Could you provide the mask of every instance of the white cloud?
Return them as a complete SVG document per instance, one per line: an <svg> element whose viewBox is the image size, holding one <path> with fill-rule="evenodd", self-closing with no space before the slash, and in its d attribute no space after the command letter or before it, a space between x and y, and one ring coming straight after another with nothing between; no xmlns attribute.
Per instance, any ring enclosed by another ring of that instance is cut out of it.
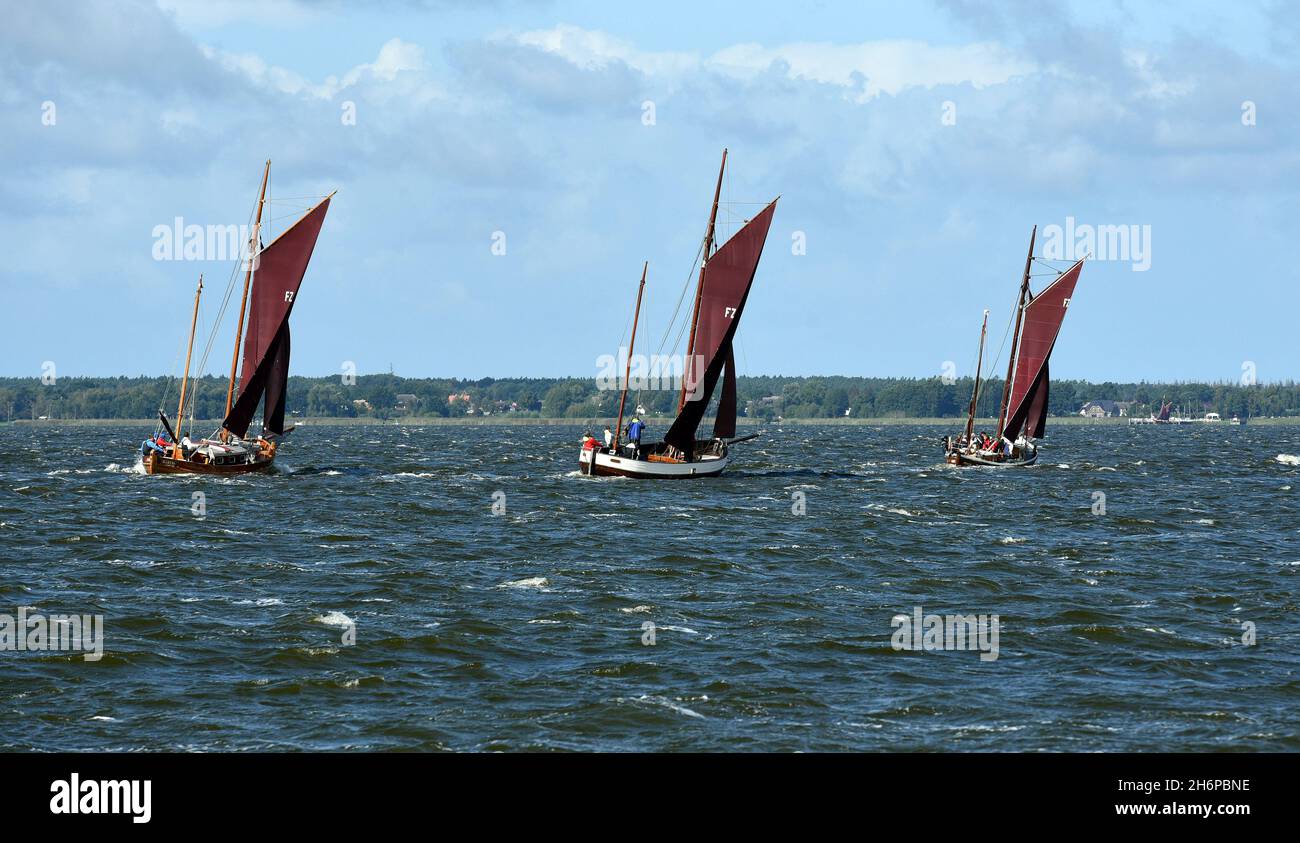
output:
<svg viewBox="0 0 1300 843"><path fill-rule="evenodd" d="M172 16L181 27L189 30L220 27L234 23L247 22L262 25L269 23L291 24L304 22L316 14L309 6L297 0L224 0L217 2L210 0L156 0L158 8Z"/></svg>
<svg viewBox="0 0 1300 843"><path fill-rule="evenodd" d="M710 59L710 63L737 73L753 74L767 69L775 62L787 64L790 77L849 87L863 86L860 98L869 99L882 94L896 95L909 88L967 84L980 89L1035 72L1035 64L1014 56L997 44L988 42L957 46L937 46L914 40L883 40L846 45L811 42L800 42L768 48L755 44L738 45L721 50Z"/></svg>
<svg viewBox="0 0 1300 843"><path fill-rule="evenodd" d="M661 52L638 50L628 42L598 30L587 30L571 25L562 24L550 29L529 31L514 35L513 40L520 44L533 47L563 58L582 69L603 69L612 62L621 62L648 75L676 75L697 69L702 61L697 54L684 52Z"/></svg>
<svg viewBox="0 0 1300 843"><path fill-rule="evenodd" d="M645 51L607 33L562 24L553 28L514 34L513 41L561 57L582 69L599 69L618 61L649 76L674 78L703 69L713 69L733 76L752 77L769 69L775 63L786 65L789 77L856 89L860 101L883 94L896 95L908 88L963 84L983 88L1036 72L1036 64L1013 54L995 42L982 42L959 46L938 46L915 40L883 40L843 45L820 42L798 42L770 47L752 43L729 46L704 58L694 53Z"/></svg>
<svg viewBox="0 0 1300 843"><path fill-rule="evenodd" d="M328 100L351 88L372 84L379 85L379 92L412 97L418 102L438 96L442 90L429 78L423 50L417 45L393 37L381 47L375 61L357 65L340 76L331 75L318 84L292 70L268 64L256 54L227 52L207 46L201 47L203 54L227 70L241 74L260 87L286 94Z"/></svg>

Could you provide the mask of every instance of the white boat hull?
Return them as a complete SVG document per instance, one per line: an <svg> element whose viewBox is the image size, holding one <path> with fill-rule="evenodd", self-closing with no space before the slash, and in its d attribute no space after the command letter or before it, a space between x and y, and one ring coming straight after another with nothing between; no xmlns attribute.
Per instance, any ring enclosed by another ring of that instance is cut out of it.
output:
<svg viewBox="0 0 1300 843"><path fill-rule="evenodd" d="M722 454L706 454L690 462L670 462L645 459L633 459L627 456L613 454L600 449L580 449L580 472L585 475L606 476L621 476L640 479L694 479L719 476L730 462L728 450L723 447Z"/></svg>

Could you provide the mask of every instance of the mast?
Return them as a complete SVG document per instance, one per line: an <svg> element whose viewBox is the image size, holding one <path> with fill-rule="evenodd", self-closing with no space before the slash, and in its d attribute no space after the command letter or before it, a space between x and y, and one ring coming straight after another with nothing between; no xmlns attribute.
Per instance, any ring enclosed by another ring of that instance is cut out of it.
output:
<svg viewBox="0 0 1300 843"><path fill-rule="evenodd" d="M615 427L613 444L614 452L617 453L625 405L625 401L629 385L630 369L635 340L640 307L648 268L648 260L643 265L643 272L639 285L633 320L623 387L620 398L618 420Z"/></svg>
<svg viewBox="0 0 1300 843"><path fill-rule="evenodd" d="M989 311L985 308L983 320L974 386L968 416L968 421L966 427L966 441L970 444L973 433L973 428L976 412L980 383L980 377L982 369L982 356L984 348Z"/></svg>
<svg viewBox="0 0 1300 843"><path fill-rule="evenodd" d="M191 328L177 414L177 435L174 439L173 455L180 450L181 444L178 437L184 425L184 411L188 377L197 322L197 316L200 298L203 285L203 277L201 273L197 287L195 297Z"/></svg>
<svg viewBox="0 0 1300 843"><path fill-rule="evenodd" d="M1016 319L1012 337L1012 345L1009 356L1007 373L1000 407L996 438L1000 440L1004 434L1004 426L1008 404L1012 388L1012 378L1016 360L1017 348L1025 298L1029 288L1029 281L1034 245L1036 237L1036 224L1031 233L1031 239L1016 308Z"/></svg>
<svg viewBox="0 0 1300 843"><path fill-rule="evenodd" d="M721 164L705 238L702 260L692 314L688 344L686 351L686 359L693 366L693 354L700 306L702 295L705 268L710 257L710 251L713 245L716 219L720 198L720 193L728 150L724 148ZM680 413L685 404L687 391L687 377L684 369L682 391L679 400L678 412Z"/></svg>
<svg viewBox="0 0 1300 843"><path fill-rule="evenodd" d="M255 218L249 250L249 260L244 282L239 315L237 322L233 355L226 402L224 418L229 416L233 401L240 349L248 297L258 245L260 241L260 224L269 174L270 160L266 161L258 200L255 212ZM227 441L230 433L223 428L221 435L222 441Z"/></svg>

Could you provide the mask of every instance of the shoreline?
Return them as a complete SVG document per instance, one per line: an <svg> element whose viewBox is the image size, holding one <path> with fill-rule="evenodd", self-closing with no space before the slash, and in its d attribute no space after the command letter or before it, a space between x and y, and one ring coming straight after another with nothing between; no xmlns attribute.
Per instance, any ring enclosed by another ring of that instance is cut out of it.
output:
<svg viewBox="0 0 1300 843"><path fill-rule="evenodd" d="M362 426L528 426L587 427L602 426L598 420L539 417L516 417L502 415L483 417L402 417L387 419L367 417L321 417L296 420L294 424L304 427ZM906 425L925 426L962 426L963 418L953 417L808 418L772 420L737 418L737 428L784 427L861 427ZM157 420L153 418L135 419L50 419L44 420L16 419L9 422L0 421L0 426L138 426L153 426ZM1111 417L1097 418L1067 416L1049 418L1048 425L1081 426L1129 425L1128 417ZM1300 417L1267 417L1250 420L1246 426L1300 425ZM195 427L201 431L211 427L214 431L220 424L220 420L196 420ZM996 418L976 419L975 428L996 427ZM1195 426L1236 427L1225 420L1218 422L1194 422ZM664 427L671 423L671 418L650 416L648 420ZM700 425L705 426L712 419L704 419Z"/></svg>

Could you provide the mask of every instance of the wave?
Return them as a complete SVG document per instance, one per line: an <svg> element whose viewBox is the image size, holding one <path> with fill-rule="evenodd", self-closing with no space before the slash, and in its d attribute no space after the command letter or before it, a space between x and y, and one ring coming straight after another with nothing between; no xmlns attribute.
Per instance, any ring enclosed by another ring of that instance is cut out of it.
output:
<svg viewBox="0 0 1300 843"><path fill-rule="evenodd" d="M505 582L497 586L499 588L517 588L522 589L526 588L543 589L549 585L549 581L546 577L538 576Z"/></svg>

